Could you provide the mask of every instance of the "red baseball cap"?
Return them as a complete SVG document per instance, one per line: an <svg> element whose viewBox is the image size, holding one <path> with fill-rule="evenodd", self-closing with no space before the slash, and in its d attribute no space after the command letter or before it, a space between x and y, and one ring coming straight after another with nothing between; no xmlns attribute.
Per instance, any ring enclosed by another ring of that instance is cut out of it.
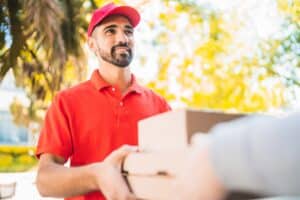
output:
<svg viewBox="0 0 300 200"><path fill-rule="evenodd" d="M107 17L111 15L122 15L128 18L132 26L135 27L137 26L140 20L140 15L138 11L134 8L129 6L118 6L113 3L110 3L94 11L88 28L88 36L90 37L95 27L103 20Z"/></svg>

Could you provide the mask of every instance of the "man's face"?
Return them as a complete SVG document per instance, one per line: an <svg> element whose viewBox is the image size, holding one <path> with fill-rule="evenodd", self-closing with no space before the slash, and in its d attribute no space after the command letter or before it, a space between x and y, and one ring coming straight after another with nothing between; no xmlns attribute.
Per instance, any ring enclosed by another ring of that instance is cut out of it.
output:
<svg viewBox="0 0 300 200"><path fill-rule="evenodd" d="M98 58L100 58L105 61L119 67L127 67L131 63L133 56L133 52L132 52L134 44L133 37L133 31L134 31L132 26L127 18L119 15L112 15L103 20L100 25L95 28L92 34L92 40L94 47L93 49Z"/></svg>

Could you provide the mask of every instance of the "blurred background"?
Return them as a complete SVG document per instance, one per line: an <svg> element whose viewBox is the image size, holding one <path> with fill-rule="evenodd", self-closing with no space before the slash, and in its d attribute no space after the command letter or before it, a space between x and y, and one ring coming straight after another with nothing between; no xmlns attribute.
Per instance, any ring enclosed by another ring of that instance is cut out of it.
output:
<svg viewBox="0 0 300 200"><path fill-rule="evenodd" d="M230 112L278 114L297 109L300 103L300 0L160 0L119 0L112 2L132 5L138 9L142 16L142 21L135 31L136 44L134 61L131 66L141 84L148 86L166 98L173 108L187 107L191 108L220 110ZM93 69L99 67L96 59L86 45L88 23L93 10L111 1L89 0L0 0L0 170L3 180L4 174L15 172L35 173L37 161L34 156L34 148L45 113L53 98L58 91L88 79Z"/></svg>

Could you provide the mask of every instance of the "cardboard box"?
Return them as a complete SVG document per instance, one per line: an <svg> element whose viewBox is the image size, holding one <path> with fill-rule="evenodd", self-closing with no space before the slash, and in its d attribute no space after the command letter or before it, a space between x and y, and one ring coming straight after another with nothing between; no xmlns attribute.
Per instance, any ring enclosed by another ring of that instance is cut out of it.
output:
<svg viewBox="0 0 300 200"><path fill-rule="evenodd" d="M152 177L154 178L142 176L128 176L127 179L130 184L131 190L138 198L138 199L147 200L171 200L175 193L173 188L174 182L175 179L167 177L162 176Z"/></svg>
<svg viewBox="0 0 300 200"><path fill-rule="evenodd" d="M184 164L187 158L187 149L184 150L176 151L146 152L142 153L136 153L128 155L126 159L123 163L122 172L129 188L131 192L137 196L139 200L167 200L174 199L174 195L177 195L175 188L176 178L181 171L183 170ZM261 197L253 194L242 193L231 193L227 196L226 200L241 200L256 199Z"/></svg>
<svg viewBox="0 0 300 200"><path fill-rule="evenodd" d="M196 110L186 109L184 110L177 110L164 113L142 120L138 124L138 132L139 140L138 138L139 145L141 149L158 151L163 150L170 149L184 149L189 145L191 141L191 137L195 132L199 132L206 133L214 126L219 123L236 119L241 117L244 115L236 114L232 114L217 112L212 112Z"/></svg>
<svg viewBox="0 0 300 200"><path fill-rule="evenodd" d="M191 141L192 135L197 132L207 133L214 126L219 123L236 119L241 117L244 115L212 112L195 110L176 110L157 115L146 119L139 122L138 126L139 146L145 151L142 153L130 154L123 163L122 171L132 192L139 198L147 200L170 200L174 192L173 183L178 175L183 169L185 161L187 158L187 148Z"/></svg>
<svg viewBox="0 0 300 200"><path fill-rule="evenodd" d="M140 199L147 200L170 200L175 193L174 190L174 184L177 176L183 169L185 161L187 158L187 152L181 150L179 151L173 151L151 152L137 153L128 155L126 159L123 164L122 171L124 175L130 190Z"/></svg>
<svg viewBox="0 0 300 200"><path fill-rule="evenodd" d="M127 156L126 160L123 163L122 169L126 174L136 176L145 176L149 177L158 176L162 176L175 177L178 173L182 171L184 162L187 158L187 149L185 150L170 151L150 152L134 153Z"/></svg>

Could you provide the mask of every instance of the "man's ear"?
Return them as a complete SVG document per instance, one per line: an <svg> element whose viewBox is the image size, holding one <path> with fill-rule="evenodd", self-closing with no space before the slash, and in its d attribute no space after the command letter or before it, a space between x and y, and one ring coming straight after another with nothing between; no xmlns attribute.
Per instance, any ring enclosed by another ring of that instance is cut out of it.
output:
<svg viewBox="0 0 300 200"><path fill-rule="evenodd" d="M94 37L93 39L92 35L91 37L89 37L87 41L88 43L89 48L95 53L96 53L97 49L96 41Z"/></svg>

